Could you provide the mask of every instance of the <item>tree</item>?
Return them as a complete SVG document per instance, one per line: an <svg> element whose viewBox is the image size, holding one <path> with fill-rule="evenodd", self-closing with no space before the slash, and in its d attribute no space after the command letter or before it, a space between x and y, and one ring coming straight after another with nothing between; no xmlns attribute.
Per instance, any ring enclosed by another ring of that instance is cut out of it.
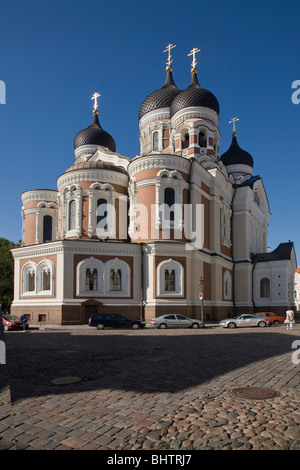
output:
<svg viewBox="0 0 300 470"><path fill-rule="evenodd" d="M15 243L10 241L4 238L0 238L0 296L2 307L2 312L9 311L13 298L14 272L14 263L12 254L11 249L21 246L21 242Z"/></svg>

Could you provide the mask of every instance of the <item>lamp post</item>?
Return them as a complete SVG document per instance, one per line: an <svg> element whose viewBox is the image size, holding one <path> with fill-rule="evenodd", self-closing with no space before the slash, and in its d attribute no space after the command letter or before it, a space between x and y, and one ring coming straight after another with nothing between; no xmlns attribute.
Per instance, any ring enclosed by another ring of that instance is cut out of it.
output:
<svg viewBox="0 0 300 470"><path fill-rule="evenodd" d="M199 285L200 289L199 297L201 304L201 320L203 324L203 328L205 327L204 316L204 312L203 297L204 297L203 293L204 281L201 276L199 281Z"/></svg>

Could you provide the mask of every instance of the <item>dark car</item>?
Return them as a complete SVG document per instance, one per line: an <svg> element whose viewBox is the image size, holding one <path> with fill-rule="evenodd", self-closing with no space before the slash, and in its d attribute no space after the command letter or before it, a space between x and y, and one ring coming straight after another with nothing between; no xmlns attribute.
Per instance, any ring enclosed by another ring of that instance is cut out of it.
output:
<svg viewBox="0 0 300 470"><path fill-rule="evenodd" d="M145 325L146 324L138 320L131 320L121 315L117 314L93 314L89 319L89 326L97 327L97 329L104 329L105 327L120 328L131 328L135 329L144 328Z"/></svg>
<svg viewBox="0 0 300 470"><path fill-rule="evenodd" d="M19 329L23 328L28 329L28 324L26 323L25 325L24 323L20 318L14 315L6 314L2 314L3 324L4 331Z"/></svg>

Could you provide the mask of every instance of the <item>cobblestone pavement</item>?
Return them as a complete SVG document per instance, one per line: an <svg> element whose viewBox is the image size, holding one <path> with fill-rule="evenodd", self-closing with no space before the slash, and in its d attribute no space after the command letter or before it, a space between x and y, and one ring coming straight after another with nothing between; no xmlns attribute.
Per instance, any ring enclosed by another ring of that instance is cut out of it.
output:
<svg viewBox="0 0 300 470"><path fill-rule="evenodd" d="M265 450L300 449L300 366L295 341L300 341L300 324L295 324L293 331L287 331L284 325L265 328L226 330L216 325L199 330L170 330L164 331L148 329L136 331L97 330L89 328L75 329L31 330L27 332L6 332L7 364L0 367L9 377L9 388L2 387L0 395L0 450L7 450L105 450L161 450L169 449L182 451L212 449ZM245 399L235 397L233 391L245 387L255 387L279 392L278 396L265 399ZM71 384L54 384L50 381L63 377L77 377L81 381Z"/></svg>

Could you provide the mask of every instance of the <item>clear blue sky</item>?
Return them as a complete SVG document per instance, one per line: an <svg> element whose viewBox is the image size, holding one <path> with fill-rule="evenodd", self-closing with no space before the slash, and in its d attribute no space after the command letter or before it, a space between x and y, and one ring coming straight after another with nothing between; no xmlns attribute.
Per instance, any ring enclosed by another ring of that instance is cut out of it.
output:
<svg viewBox="0 0 300 470"><path fill-rule="evenodd" d="M300 79L300 35L299 30L300 0L184 0L118 1L86 0L0 0L0 79L6 83L6 105L0 104L0 156L1 162L0 185L1 221L0 236L16 242L21 238L21 193L31 189L56 189L56 179L74 162L73 139L78 131L88 126L92 118L92 102L90 98L95 91L101 93L99 108L100 123L115 139L118 153L131 157L139 153L138 132L138 109L144 98L151 92L161 87L165 79L166 54L162 53L169 42L177 45L172 51L174 80L179 88L184 89L189 85L191 57L186 56L194 46L202 49L197 58L198 79L201 85L214 93L220 102L221 154L230 146L232 129L228 122L234 115L240 119L237 125L239 145L254 156L254 174L263 178L271 209L268 244L273 251L280 242L293 241L300 261L299 183L300 177L300 106L292 103L292 82Z"/></svg>

